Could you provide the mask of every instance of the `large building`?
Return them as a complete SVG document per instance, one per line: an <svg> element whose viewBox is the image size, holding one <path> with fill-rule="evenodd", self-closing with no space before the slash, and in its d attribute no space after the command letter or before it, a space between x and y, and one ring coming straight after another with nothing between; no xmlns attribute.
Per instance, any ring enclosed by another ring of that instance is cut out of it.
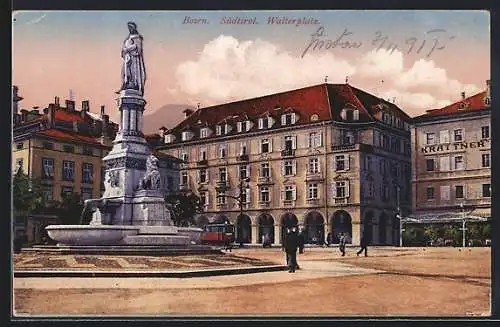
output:
<svg viewBox="0 0 500 327"><path fill-rule="evenodd" d="M62 107L57 96L54 102L40 112L38 108L30 110L23 109L18 112L18 101L23 99L17 95L17 88L14 86L13 103L13 118L14 122L12 150L12 168L14 173L20 169L29 176L42 180L46 200L61 200L63 193L79 193L83 199L100 197L103 185L102 180L102 159L111 148L113 138L118 130L118 125L110 121L102 105L100 115L90 112L89 101L83 101L81 110L76 110L74 101L66 100L66 106Z"/></svg>
<svg viewBox="0 0 500 327"><path fill-rule="evenodd" d="M461 100L440 109L429 110L423 115L414 118L411 131L412 143L412 172L413 216L417 218L445 219L462 216L465 212L469 215L487 218L491 217L491 107L490 86L488 80L486 90L467 98L463 92Z"/></svg>
<svg viewBox="0 0 500 327"><path fill-rule="evenodd" d="M197 219L200 225L213 221L236 223L237 240L249 243L261 243L265 234L277 245L281 242L285 226L298 225L305 229L308 243L323 239L330 232L335 243L340 232L348 232L354 244L359 244L362 233L371 239L373 244L397 244L399 237L399 223L395 217L398 206L407 214L410 209L410 118L393 103L386 101L347 84L325 84L199 109L194 112L186 110L186 118L174 128L165 132L163 136L165 143L159 150L182 159L180 178L180 189L188 189L199 194L204 204L204 213ZM239 202L235 197L243 201L243 215L240 216ZM244 193L239 198L240 187Z"/></svg>

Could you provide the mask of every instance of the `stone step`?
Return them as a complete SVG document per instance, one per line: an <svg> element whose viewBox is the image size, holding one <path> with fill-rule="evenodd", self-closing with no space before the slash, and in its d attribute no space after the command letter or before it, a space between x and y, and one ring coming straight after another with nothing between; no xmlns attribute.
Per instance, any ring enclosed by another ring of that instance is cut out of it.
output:
<svg viewBox="0 0 500 327"><path fill-rule="evenodd" d="M190 244L190 239L188 236L174 235L131 235L133 236L128 236L121 240L120 244L129 245L166 245L164 246L171 245L184 245L186 246Z"/></svg>

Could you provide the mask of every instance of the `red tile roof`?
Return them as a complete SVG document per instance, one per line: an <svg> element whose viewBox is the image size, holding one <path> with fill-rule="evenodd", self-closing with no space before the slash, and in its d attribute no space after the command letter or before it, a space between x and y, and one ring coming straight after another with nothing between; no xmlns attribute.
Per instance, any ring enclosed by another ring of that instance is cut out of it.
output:
<svg viewBox="0 0 500 327"><path fill-rule="evenodd" d="M466 112L473 112L488 109L490 108L490 104L486 104L485 100L487 97L487 92L486 90L472 96L456 102L445 107L438 109L433 109L429 110L424 114L414 118L435 117Z"/></svg>
<svg viewBox="0 0 500 327"><path fill-rule="evenodd" d="M232 118L236 120L254 119L268 115L274 117L279 125L279 117L293 108L300 117L295 125L308 124L313 113L318 116L317 122L340 119L340 111L347 106L352 106L360 110L359 118L361 122L374 120L374 114L380 110L377 106L382 103L390 110L398 113L404 119L410 119L410 117L394 104L372 95L348 84L322 84L289 91L208 107L198 109L175 127L168 132L175 133L200 126L214 126ZM257 123L253 128L257 129ZM234 116L242 118L233 118Z"/></svg>
<svg viewBox="0 0 500 327"><path fill-rule="evenodd" d="M65 121L70 121L85 122L85 121L81 116L79 112L70 112L63 109L56 109L55 114L55 118L56 120Z"/></svg>
<svg viewBox="0 0 500 327"><path fill-rule="evenodd" d="M88 143L95 144L100 144L98 138L81 134L82 133L76 133L63 130L53 129L50 129L42 131L36 133L37 135L46 136L63 140L78 142Z"/></svg>

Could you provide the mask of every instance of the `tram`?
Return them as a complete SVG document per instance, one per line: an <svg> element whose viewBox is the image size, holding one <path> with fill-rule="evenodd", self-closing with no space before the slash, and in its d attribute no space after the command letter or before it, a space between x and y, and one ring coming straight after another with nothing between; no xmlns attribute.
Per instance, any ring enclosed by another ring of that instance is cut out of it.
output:
<svg viewBox="0 0 500 327"><path fill-rule="evenodd" d="M208 224L203 227L203 232L201 238L201 243L211 245L222 245L232 243L235 241L235 229L233 224L225 223L221 224Z"/></svg>

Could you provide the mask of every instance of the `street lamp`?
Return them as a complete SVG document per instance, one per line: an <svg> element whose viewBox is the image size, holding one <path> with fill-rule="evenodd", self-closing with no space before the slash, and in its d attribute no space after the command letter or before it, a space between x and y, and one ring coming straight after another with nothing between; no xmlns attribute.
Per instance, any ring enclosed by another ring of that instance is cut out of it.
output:
<svg viewBox="0 0 500 327"><path fill-rule="evenodd" d="M466 225L465 212L464 208L464 204L462 203L460 203L460 205L462 216L462 229L461 227L462 233L462 247L466 248L466 229L467 231Z"/></svg>
<svg viewBox="0 0 500 327"><path fill-rule="evenodd" d="M239 185L239 194L236 196L224 194L225 195L217 195L217 197L221 197L230 198L235 200L238 201L239 209L240 209L240 213L239 217L243 217L243 204L244 206L243 198L247 188L248 188L248 184L245 184L250 182L250 178L246 177L248 178L241 179ZM243 242L241 236L240 237L240 247L244 246L243 245Z"/></svg>

